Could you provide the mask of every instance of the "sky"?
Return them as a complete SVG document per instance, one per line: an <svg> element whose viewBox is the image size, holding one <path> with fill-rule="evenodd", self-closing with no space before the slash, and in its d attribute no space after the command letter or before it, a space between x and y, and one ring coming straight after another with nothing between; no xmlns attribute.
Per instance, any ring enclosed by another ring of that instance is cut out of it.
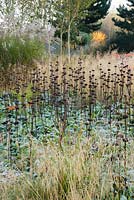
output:
<svg viewBox="0 0 134 200"><path fill-rule="evenodd" d="M120 5L124 4L128 1L124 0L112 0L111 9L115 9Z"/></svg>

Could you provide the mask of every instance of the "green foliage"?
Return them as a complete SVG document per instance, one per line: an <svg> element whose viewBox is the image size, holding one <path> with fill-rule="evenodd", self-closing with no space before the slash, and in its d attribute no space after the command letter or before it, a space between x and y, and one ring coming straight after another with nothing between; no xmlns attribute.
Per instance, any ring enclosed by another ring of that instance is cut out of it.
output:
<svg viewBox="0 0 134 200"><path fill-rule="evenodd" d="M101 22L98 22L98 21L106 16L109 8L111 4L111 0L100 0L98 1L96 0L87 8L86 13L87 13L85 17L84 18L79 20L78 27L79 30L84 31L82 32L90 33L99 29L100 29L101 25Z"/></svg>
<svg viewBox="0 0 134 200"><path fill-rule="evenodd" d="M90 43L91 39L91 35L88 34L83 32L80 32L79 36L77 36L77 44L83 46Z"/></svg>
<svg viewBox="0 0 134 200"><path fill-rule="evenodd" d="M5 69L6 68L10 67L8 66L19 65L28 65L32 64L34 59L38 59L42 57L44 53L44 44L43 44L38 40L37 39L21 38L13 36L7 36L5 37L1 37L0 40L0 67Z"/></svg>
<svg viewBox="0 0 134 200"><path fill-rule="evenodd" d="M115 49L117 49L119 53L125 52L128 53L134 50L134 43L132 42L134 39L134 34L132 33L126 33L122 31L123 32L118 32L116 37L114 41L113 39L113 44L112 48Z"/></svg>
<svg viewBox="0 0 134 200"><path fill-rule="evenodd" d="M89 44L91 40L91 36L89 34L82 32L77 33L79 32L75 29L72 29L74 30L71 30L71 36L70 40L71 44L82 46ZM62 38L62 39L65 45L66 41L67 43L68 38L68 34L67 32L63 33ZM56 37L60 37L60 32L57 30L55 33L55 37L58 36Z"/></svg>
<svg viewBox="0 0 134 200"><path fill-rule="evenodd" d="M116 37L114 41L113 42L113 49L117 49L119 53L120 52L129 52L134 50L134 43L131 41L134 41L134 15L133 17L134 11L134 1L130 0L128 0L129 4L128 3L128 7L123 6L125 5L119 7L117 10L118 11L118 15L121 19L112 18L115 24L114 25L121 29L116 32Z"/></svg>

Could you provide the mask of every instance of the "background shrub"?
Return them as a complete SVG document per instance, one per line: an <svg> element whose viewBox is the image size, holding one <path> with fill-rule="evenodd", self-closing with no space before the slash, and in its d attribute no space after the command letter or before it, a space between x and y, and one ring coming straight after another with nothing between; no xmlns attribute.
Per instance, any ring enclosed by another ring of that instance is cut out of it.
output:
<svg viewBox="0 0 134 200"><path fill-rule="evenodd" d="M28 65L32 64L34 59L39 59L44 55L45 49L44 45L45 46L42 42L35 38L34 39L26 38L20 38L16 36L8 36L4 37L1 37L0 40L0 68L6 69L7 68L10 66L17 65Z"/></svg>

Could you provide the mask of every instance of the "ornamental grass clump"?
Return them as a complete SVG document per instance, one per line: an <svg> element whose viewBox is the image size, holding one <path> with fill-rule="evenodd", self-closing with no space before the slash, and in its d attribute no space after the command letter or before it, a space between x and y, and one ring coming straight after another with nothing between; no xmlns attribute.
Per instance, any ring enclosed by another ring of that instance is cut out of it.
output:
<svg viewBox="0 0 134 200"><path fill-rule="evenodd" d="M119 146L114 146L111 144L106 144L104 140L96 134L92 132L90 139L79 134L76 142L75 137L64 137L62 142L63 146L62 150L59 145L54 142L49 142L46 146L40 144L33 141L32 156L33 165L33 169L32 174L22 174L21 178L17 178L11 185L10 180L7 182L3 182L0 186L0 192L2 200L15 199L28 199L53 200L57 199L58 200L62 199L71 200L78 199L80 200L85 199L89 200L96 199L96 200L103 199L113 200L116 199L133 197L133 189L131 189L129 183L122 174L120 169L123 168L123 162L124 164L122 153L119 155L119 150L121 150ZM127 159L128 167L134 166L134 162L131 150L127 151ZM129 147L133 149L133 143L132 140ZM119 157L119 163L114 161ZM73 142L71 145L67 142L69 141ZM120 145L123 145L122 141ZM127 188L125 187L127 182Z"/></svg>
<svg viewBox="0 0 134 200"><path fill-rule="evenodd" d="M37 39L36 38L32 39L26 37L22 38L15 36L6 36L0 38L0 69L2 70L6 69L11 66L26 65L27 65L30 67L33 63L34 59L41 59L45 52L45 45Z"/></svg>

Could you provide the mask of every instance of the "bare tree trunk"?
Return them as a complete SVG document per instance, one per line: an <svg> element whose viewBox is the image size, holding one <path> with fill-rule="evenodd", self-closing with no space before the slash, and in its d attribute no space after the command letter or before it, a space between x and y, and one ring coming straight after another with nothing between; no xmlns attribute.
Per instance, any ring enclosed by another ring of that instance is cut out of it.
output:
<svg viewBox="0 0 134 200"><path fill-rule="evenodd" d="M47 23L47 34L48 42L47 40L48 44L48 52L49 62L49 66L50 68L51 60L51 31L49 29L49 25Z"/></svg>
<svg viewBox="0 0 134 200"><path fill-rule="evenodd" d="M70 64L71 54L70 41L70 30L71 24L69 24L68 31L68 60Z"/></svg>
<svg viewBox="0 0 134 200"><path fill-rule="evenodd" d="M49 58L49 66L51 62L51 44L50 33L48 31L48 46Z"/></svg>
<svg viewBox="0 0 134 200"><path fill-rule="evenodd" d="M61 62L61 66L63 61L63 59L62 61L63 51L63 38L62 40L63 33L61 31L60 38L60 50Z"/></svg>

